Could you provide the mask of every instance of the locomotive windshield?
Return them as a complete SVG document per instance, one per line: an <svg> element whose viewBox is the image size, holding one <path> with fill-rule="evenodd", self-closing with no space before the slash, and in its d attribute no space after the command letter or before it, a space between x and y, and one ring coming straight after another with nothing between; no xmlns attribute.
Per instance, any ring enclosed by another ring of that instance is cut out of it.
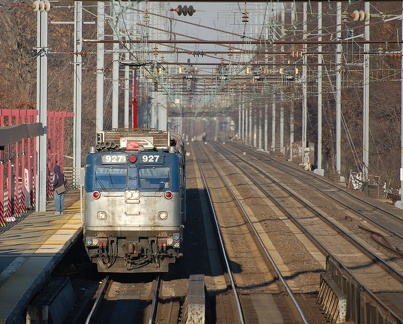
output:
<svg viewBox="0 0 403 324"><path fill-rule="evenodd" d="M95 169L95 182L94 187L97 189L122 189L126 188L127 168L123 167L119 168L120 167L99 167Z"/></svg>
<svg viewBox="0 0 403 324"><path fill-rule="evenodd" d="M130 168L113 166L115 167L97 167L95 170L94 189L110 190L111 189L124 189L128 188L133 189L147 189L162 190L166 188L170 188L171 183L170 174L170 167L152 167Z"/></svg>
<svg viewBox="0 0 403 324"><path fill-rule="evenodd" d="M140 168L139 173L140 187L143 189L161 189L168 188L170 183L169 168L167 167L149 167L145 168Z"/></svg>

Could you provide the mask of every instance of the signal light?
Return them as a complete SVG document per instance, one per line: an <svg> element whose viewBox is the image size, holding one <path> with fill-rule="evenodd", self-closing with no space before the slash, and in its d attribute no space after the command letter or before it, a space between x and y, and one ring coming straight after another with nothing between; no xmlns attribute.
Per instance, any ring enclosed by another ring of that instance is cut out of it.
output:
<svg viewBox="0 0 403 324"><path fill-rule="evenodd" d="M164 195L166 199L170 199L174 196L173 195L171 191L166 191L164 194Z"/></svg>
<svg viewBox="0 0 403 324"><path fill-rule="evenodd" d="M129 157L129 161L132 163L135 163L137 159L138 158L134 155L130 155Z"/></svg>
<svg viewBox="0 0 403 324"><path fill-rule="evenodd" d="M94 191L93 194L93 198L95 199L99 199L101 195L100 192L96 191Z"/></svg>
<svg viewBox="0 0 403 324"><path fill-rule="evenodd" d="M182 5L178 5L178 7L176 8L171 8L171 11L175 11L179 16L183 14L184 16L188 16L186 15L192 16L196 11L192 5L188 7L187 5L186 5L182 7Z"/></svg>

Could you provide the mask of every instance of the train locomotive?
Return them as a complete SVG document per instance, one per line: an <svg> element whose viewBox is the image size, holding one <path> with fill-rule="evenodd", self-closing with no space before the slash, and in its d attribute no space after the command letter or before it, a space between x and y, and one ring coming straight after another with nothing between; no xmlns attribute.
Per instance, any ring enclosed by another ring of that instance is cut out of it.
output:
<svg viewBox="0 0 403 324"><path fill-rule="evenodd" d="M99 272L133 273L140 272L169 272L169 266L182 256L183 229L186 218L185 206L186 196L185 150L181 137L168 131L160 131L152 129L114 129L98 133L96 146L91 148L90 153L86 156L85 169L83 239L86 251L91 261L96 264Z"/></svg>

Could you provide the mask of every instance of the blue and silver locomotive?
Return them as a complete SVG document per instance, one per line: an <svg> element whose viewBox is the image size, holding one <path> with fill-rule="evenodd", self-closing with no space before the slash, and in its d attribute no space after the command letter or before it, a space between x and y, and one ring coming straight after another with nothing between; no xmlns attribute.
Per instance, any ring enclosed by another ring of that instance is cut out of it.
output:
<svg viewBox="0 0 403 324"><path fill-rule="evenodd" d="M185 170L185 152L182 140L179 136L166 131L159 131L151 129L115 129L97 134L97 144L86 157L85 174L83 239L86 250L91 261L97 264L99 272L167 272L169 264L182 256L183 225L186 217L185 212L186 177Z"/></svg>

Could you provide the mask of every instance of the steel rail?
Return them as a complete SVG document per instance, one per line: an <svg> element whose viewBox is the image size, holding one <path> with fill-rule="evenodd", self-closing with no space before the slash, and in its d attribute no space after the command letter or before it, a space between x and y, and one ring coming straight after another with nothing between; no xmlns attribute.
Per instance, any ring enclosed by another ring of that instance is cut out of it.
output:
<svg viewBox="0 0 403 324"><path fill-rule="evenodd" d="M218 237L220 242L221 248L223 252L223 256L231 283L231 286L234 293L234 297L236 301L238 313L239 318L242 324L245 324L244 316L243 313L239 297L237 293L235 282L229 263L229 261L227 257L225 248L223 240L218 222L217 217L208 185L201 167L200 164L199 159L197 159L197 163L203 183L208 196L215 223Z"/></svg>
<svg viewBox="0 0 403 324"><path fill-rule="evenodd" d="M241 202L237 197L230 185L220 170L216 166L216 170L220 177L223 182L226 186L233 199L237 202L237 205L240 209L244 217L248 221L249 227L252 231L259 243L265 255L270 262L273 267L278 279L279 279L286 291L289 297L290 297L302 320L305 324L309 323L304 314L302 310L291 289L282 275L274 260L265 246L259 234L255 228L251 220ZM209 160L212 165L215 165L211 159L209 153L208 155L202 147L202 151L204 151Z"/></svg>
<svg viewBox="0 0 403 324"><path fill-rule="evenodd" d="M326 184L338 189L340 191L360 202L369 205L375 209L376 209L399 221L403 221L401 217L383 208L363 199L360 197L352 194L352 193L345 189L335 185L335 184L328 180L323 177L317 176L315 179ZM388 228L379 223L375 220L369 217L362 213L355 211L358 215L373 223L379 228L381 228L389 233L391 231ZM321 193L326 196L330 199L342 205L347 208L351 207L342 201L335 199L331 194L324 192ZM395 232L391 232L395 236L403 240L403 235ZM287 168L296 171L295 169L287 165L281 164L281 167ZM261 155L261 153L251 150L249 151L255 154ZM273 161L279 163L274 158ZM271 157L265 156L267 158Z"/></svg>
<svg viewBox="0 0 403 324"><path fill-rule="evenodd" d="M397 254L401 257L403 257L403 253L397 246L393 247L389 239L383 234L372 230L362 225L358 225L358 227L370 233L371 233L371 238L380 245L389 250Z"/></svg>
<svg viewBox="0 0 403 324"><path fill-rule="evenodd" d="M275 271L279 279L285 288L287 292L294 304L303 322L307 324L309 323L304 314L297 300L296 299L294 294L282 275L274 260L265 246L259 234L255 228L252 221L250 219L240 200L236 196L236 195L228 182L224 177L221 171L216 168L216 170L227 187L233 198L237 203L255 236L264 252L266 256L269 260ZM211 162L214 166L214 164L211 160L210 156L205 152L207 157L208 155Z"/></svg>
<svg viewBox="0 0 403 324"><path fill-rule="evenodd" d="M363 252L369 258L374 261L387 271L398 280L403 280L403 274L376 255L365 249L365 248L360 242L350 235L339 228L336 224L322 216L320 210L301 197L295 192L270 175L264 170L237 156L238 159L240 159L265 177L271 179L272 182L281 188L316 214L332 227L339 230L347 240L348 240ZM364 284L353 274L349 270L343 263L330 253L316 238L311 235L304 225L297 220L291 217L300 228L303 229L305 234L309 236L316 245L328 255L332 256L354 279L377 303L385 309L396 319L401 320L397 314L381 301L372 291L368 290ZM255 181L253 179L245 169L233 163L237 168L243 172L245 176L251 180L257 188L270 197L270 193ZM273 201L280 210L289 215L286 209L276 201L273 198ZM219 145L221 149L220 151L216 149L217 152L224 156L221 151L224 150L233 155L236 155L234 153L221 145ZM227 160L231 161L233 160L229 159Z"/></svg>
<svg viewBox="0 0 403 324"><path fill-rule="evenodd" d="M259 174L268 179L269 179L280 188L288 193L297 201L298 201L308 209L310 210L331 227L341 233L348 241L359 249L370 259L387 271L398 280L403 281L403 273L385 261L377 255L371 252L361 243L351 235L347 233L332 220L325 217L320 209L313 205L307 200L295 192L295 191L283 184L277 179L266 171L250 162L235 154L225 147L216 143L215 146L220 146L220 151L216 150L219 152L225 151L235 156L244 163L251 167L253 169L259 172ZM254 180L245 169L238 165L235 166L240 170L264 193L270 197L270 193ZM286 213L288 213L288 211L276 201L274 201L278 207ZM294 220L305 230L306 234L310 232L297 220ZM330 254L328 250L326 254ZM341 204L338 200L337 202ZM314 238L315 241L318 241ZM339 263L342 263L338 260Z"/></svg>
<svg viewBox="0 0 403 324"><path fill-rule="evenodd" d="M103 279L100 289L100 290L92 308L88 316L87 317L85 324L90 324L100 307L107 288L109 286L110 280L109 276L107 276L107 277Z"/></svg>
<svg viewBox="0 0 403 324"><path fill-rule="evenodd" d="M156 321L155 320L157 309L157 305L160 288L160 286L161 280L159 275L156 279L156 286L153 297L152 302L150 315L148 323L151 324L152 324Z"/></svg>

